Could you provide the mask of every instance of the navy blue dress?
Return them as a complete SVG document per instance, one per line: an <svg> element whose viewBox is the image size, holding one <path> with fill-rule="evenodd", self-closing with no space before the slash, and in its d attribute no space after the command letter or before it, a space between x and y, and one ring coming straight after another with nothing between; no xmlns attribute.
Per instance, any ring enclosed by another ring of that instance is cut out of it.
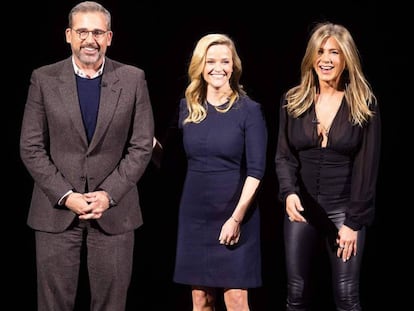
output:
<svg viewBox="0 0 414 311"><path fill-rule="evenodd" d="M219 244L219 236L222 226L232 214L239 199L246 176L262 179L265 171L266 162L267 132L265 121L260 104L247 97L241 97L227 113L218 112L213 105L207 104L207 118L198 124L193 123L181 124L188 114L185 99L180 102L179 126L183 132L183 142L187 160L187 171L180 204L176 259L174 275L174 281L178 283L203 286L229 288L249 288L261 286L260 216L256 200L250 207L241 225L241 235L238 244L233 246L227 246Z"/></svg>

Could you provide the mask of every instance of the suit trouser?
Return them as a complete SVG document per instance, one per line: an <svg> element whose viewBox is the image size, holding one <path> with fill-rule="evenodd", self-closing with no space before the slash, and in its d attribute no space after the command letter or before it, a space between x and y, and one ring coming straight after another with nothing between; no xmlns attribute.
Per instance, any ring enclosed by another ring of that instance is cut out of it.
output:
<svg viewBox="0 0 414 311"><path fill-rule="evenodd" d="M95 221L75 221L73 225L65 231L60 233L51 233L39 231L35 231L37 272L38 300L38 311L72 311L75 305L82 255L82 248L86 246L86 264L90 287L90 311L107 310L114 311L124 311L126 306L127 294L131 279L133 259L134 237L134 231L116 235L108 235L101 230Z"/></svg>

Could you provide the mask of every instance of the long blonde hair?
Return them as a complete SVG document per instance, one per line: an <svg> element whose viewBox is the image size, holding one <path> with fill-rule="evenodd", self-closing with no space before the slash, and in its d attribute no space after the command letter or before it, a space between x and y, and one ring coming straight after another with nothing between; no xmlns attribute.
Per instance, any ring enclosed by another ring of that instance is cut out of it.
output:
<svg viewBox="0 0 414 311"><path fill-rule="evenodd" d="M225 45L229 47L232 53L233 65L233 72L230 78L230 87L232 91L231 95L229 97L229 102L223 109L216 108L218 111L225 112L231 108L240 95L244 95L246 94L242 87L239 83L242 72L242 66L241 61L237 53L235 45L232 39L228 35L215 33L216 34L208 34L202 37L197 43L193 52L189 66L188 71L189 84L186 89L185 94L187 106L189 112L188 116L184 121L184 123L192 122L195 123L199 123L205 119L207 115L207 110L204 104L206 100L207 92L207 84L203 77L203 70L205 65L207 50L213 45Z"/></svg>
<svg viewBox="0 0 414 311"><path fill-rule="evenodd" d="M286 105L288 113L295 117L299 116L309 109L319 91L319 84L317 76L313 68L313 63L322 44L327 38L331 37L335 38L344 56L345 62L345 69L341 76L340 86L344 89L345 98L350 110L350 121L354 124L361 125L374 115L370 107L371 104L376 104L376 98L369 83L363 74L359 52L353 39L350 33L344 26L328 22L316 24L311 34L301 65L301 79L300 84L288 90L286 94L287 105Z"/></svg>

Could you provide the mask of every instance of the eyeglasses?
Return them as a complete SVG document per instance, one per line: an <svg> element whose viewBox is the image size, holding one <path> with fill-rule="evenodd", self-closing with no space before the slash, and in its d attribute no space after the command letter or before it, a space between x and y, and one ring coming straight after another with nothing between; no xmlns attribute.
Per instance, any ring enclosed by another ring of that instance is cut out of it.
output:
<svg viewBox="0 0 414 311"><path fill-rule="evenodd" d="M103 36L110 31L99 30L99 29L88 31L90 30L81 29L77 29L79 30L71 29L74 30L78 35L80 40L86 40L89 35L90 32L95 40L99 40L103 38Z"/></svg>

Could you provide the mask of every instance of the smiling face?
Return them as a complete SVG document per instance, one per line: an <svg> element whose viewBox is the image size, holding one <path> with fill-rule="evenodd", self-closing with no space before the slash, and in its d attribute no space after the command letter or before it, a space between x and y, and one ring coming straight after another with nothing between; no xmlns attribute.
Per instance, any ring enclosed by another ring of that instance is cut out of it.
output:
<svg viewBox="0 0 414 311"><path fill-rule="evenodd" d="M66 29L66 42L70 44L76 64L82 69L88 69L97 68L101 65L107 49L107 47L111 45L112 35L112 31L108 30L108 25L106 17L102 12L80 12L73 15L72 27ZM82 39L80 33L87 32L86 38Z"/></svg>
<svg viewBox="0 0 414 311"><path fill-rule="evenodd" d="M341 75L345 68L345 61L344 56L335 38L330 37L324 40L318 51L313 64L313 67L318 77L320 85L324 83L338 85L340 80Z"/></svg>
<svg viewBox="0 0 414 311"><path fill-rule="evenodd" d="M206 56L205 63L203 71L203 77L207 84L209 88L212 87L217 90L225 88L229 88L230 84L229 81L231 77L233 70L233 62L231 49L227 45L221 44L216 44L209 47L207 51Z"/></svg>

